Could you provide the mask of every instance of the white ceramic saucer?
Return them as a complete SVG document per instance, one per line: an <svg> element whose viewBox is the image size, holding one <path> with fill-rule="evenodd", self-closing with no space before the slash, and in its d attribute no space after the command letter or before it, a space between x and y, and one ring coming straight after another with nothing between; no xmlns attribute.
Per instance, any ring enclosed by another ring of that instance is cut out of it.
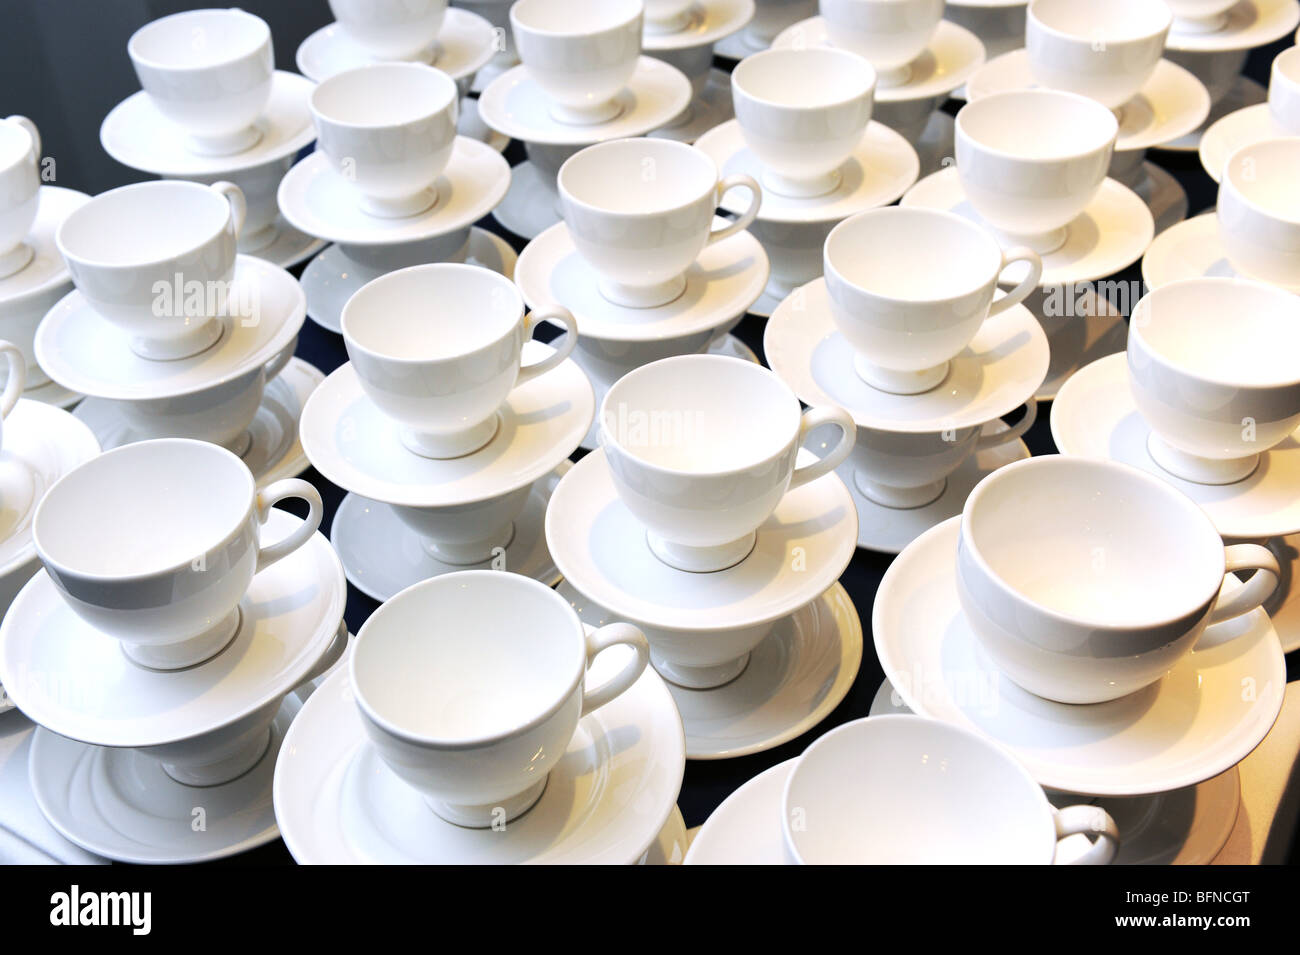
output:
<svg viewBox="0 0 1300 955"><path fill-rule="evenodd" d="M1088 282L1113 275L1139 259L1150 244L1155 232L1153 215L1145 202L1133 190L1108 177L1086 210L1067 226L1067 238L1059 249L1042 256L1043 269L1039 286ZM957 170L954 166L924 178L904 194L900 204L905 207L940 209L956 213L983 226L983 222L966 199ZM1003 280L1009 283L1018 281L1027 271L1027 266L1014 266L1003 273Z"/></svg>
<svg viewBox="0 0 1300 955"><path fill-rule="evenodd" d="M1204 123L1194 131L1157 147L1162 150L1178 152L1194 152L1198 150L1205 132L1222 118L1243 109L1264 103L1267 98L1267 89L1260 84L1241 74L1234 81L1227 94L1218 102L1213 104L1209 115Z"/></svg>
<svg viewBox="0 0 1300 955"><path fill-rule="evenodd" d="M452 565L439 560L428 553L420 540L401 520L390 505L349 493L338 507L330 532L330 540L338 553L348 580L369 597L382 603L413 584L435 576L471 569L502 569L533 578L553 587L560 578L547 549L542 521L551 491L571 465L565 460L554 471L535 482L523 512L514 522L513 535L506 547L503 564L492 558L470 565Z"/></svg>
<svg viewBox="0 0 1300 955"><path fill-rule="evenodd" d="M217 386L275 358L294 341L305 319L305 297L296 279L286 271L254 256L238 255L233 284L244 288L231 292L228 299L233 315L221 316L222 331L219 340L198 355L162 362L141 357L130 348L128 336L92 309L78 290L68 294L44 317L35 339L36 358L51 378L68 389L98 397L124 400L173 397Z"/></svg>
<svg viewBox="0 0 1300 955"><path fill-rule="evenodd" d="M742 316L763 290L769 275L768 258L760 243L746 230L707 246L686 273L686 288L676 300L654 308L635 308L617 305L604 298L598 287L597 274L575 248L566 224L560 223L533 239L519 255L514 278L530 308L559 303L575 315L581 338L626 342L644 342L681 337L722 326Z"/></svg>
<svg viewBox="0 0 1300 955"><path fill-rule="evenodd" d="M386 273L350 260L338 245L330 245L304 268L300 281L306 297L307 316L325 330L339 334L342 309L351 296L364 285ZM472 227L465 261L469 264L478 265L512 278L517 257L512 247L503 239L479 227Z"/></svg>
<svg viewBox="0 0 1300 955"><path fill-rule="evenodd" d="M75 190L42 184L39 191L37 218L23 241L32 249L32 257L24 268L0 279L0 308L5 310L70 281L70 275L55 240L56 231L70 214L90 199L89 195Z"/></svg>
<svg viewBox="0 0 1300 955"><path fill-rule="evenodd" d="M307 362L295 357L267 384L261 404L248 430L251 442L241 458L253 474L259 487L264 487L276 480L299 475L310 466L298 439L298 422L302 409L312 392L324 379L324 374ZM89 426L104 451L146 439L130 430L114 401L89 397L75 409L74 416Z"/></svg>
<svg viewBox="0 0 1300 955"><path fill-rule="evenodd" d="M532 143L556 145L587 145L611 139L641 136L670 122L686 108L692 97L691 84L680 71L664 62L642 55L627 86L616 97L622 108L616 117L603 123L579 125L560 122L551 116L549 100L522 65L513 68L494 80L479 96L479 115L488 126L509 137Z"/></svg>
<svg viewBox="0 0 1300 955"><path fill-rule="evenodd" d="M688 12L689 20L678 29L670 32L653 32L648 29L643 31L642 48L646 51L675 50L712 44L736 33L746 26L755 14L755 0L697 0Z"/></svg>
<svg viewBox="0 0 1300 955"><path fill-rule="evenodd" d="M645 530L618 497L602 450L597 450L580 460L554 489L546 516L547 539L555 564L567 581L585 597L622 619L662 628L692 631L715 631L754 626L790 615L832 587L855 554L856 514L849 491L837 477L827 475L785 494L773 515L758 529L756 547L742 562L725 570L701 574L678 570L660 561L649 548ZM813 460L810 452L801 450L799 462Z"/></svg>
<svg viewBox="0 0 1300 955"><path fill-rule="evenodd" d="M1202 164L1208 174L1217 182L1221 181L1223 169L1228 159L1237 149L1269 139L1296 136L1295 132L1286 129L1273 118L1268 103L1261 103L1231 113L1219 119L1207 128L1201 137L1199 153Z"/></svg>
<svg viewBox="0 0 1300 955"><path fill-rule="evenodd" d="M948 20L941 20L927 48L911 64L911 75L905 83L890 87L878 87L874 95L878 103L944 97L966 83L985 62L985 47L974 33ZM771 45L773 49L830 46L824 19L818 16L797 23L778 34Z"/></svg>
<svg viewBox="0 0 1300 955"><path fill-rule="evenodd" d="M955 582L959 517L928 530L894 560L878 587L871 625L880 665L906 705L917 713L976 731L1014 753L1041 785L1060 791L1102 796L1133 796L1164 792L1201 783L1235 766L1262 741L1279 714L1286 683L1285 664L1276 634L1262 609L1222 625L1240 636L1188 653L1161 682L1116 701L1087 705L1061 704L1033 696L1010 682L987 661L962 613Z"/></svg>
<svg viewBox="0 0 1300 955"><path fill-rule="evenodd" d="M765 189L759 214L760 220L786 222L830 222L895 201L918 179L920 165L916 150L898 133L874 120L868 126L854 153L841 169L839 186L833 191L821 196L802 198L783 196ZM697 140L695 146L712 158L723 176L747 174L762 182L763 167L745 144L738 121L731 120L713 129ZM723 208L741 214L747 209L751 199L748 191L740 188L729 191L723 198Z"/></svg>
<svg viewBox="0 0 1300 955"><path fill-rule="evenodd" d="M282 181L277 195L281 213L296 229L329 241L368 245L386 245L424 240L469 226L488 213L505 194L510 182L510 169L504 158L489 145L457 135L449 164L435 184L439 198L427 211L411 216L389 218L374 216L364 211L353 184L333 169L324 154L315 152L291 168Z"/></svg>
<svg viewBox="0 0 1300 955"><path fill-rule="evenodd" d="M406 449L399 439L399 425L385 415L366 397L350 362L330 374L307 401L300 422L300 439L310 461L323 476L345 490L375 500L415 507L433 507L466 504L502 495L542 478L568 457L586 433L596 411L592 389L583 372L569 359L558 367L515 388L500 412L501 423L494 438L479 451L454 459L441 460L422 457ZM552 351L548 346L532 340L524 344L524 363L534 362Z"/></svg>
<svg viewBox="0 0 1300 955"><path fill-rule="evenodd" d="M1011 412L1033 394L1047 372L1049 357L1048 343L1040 325L1021 304L986 320L973 340L952 362L948 376L939 387L918 395L893 395L867 385L853 369L853 350L834 325L824 278L797 289L771 316L765 329L764 349L768 363L804 403L814 405L830 404L844 408L859 426L894 432L940 432L946 429L979 426Z"/></svg>
<svg viewBox="0 0 1300 955"><path fill-rule="evenodd" d="M191 151L183 130L163 116L147 93L139 91L121 102L105 117L100 129L100 141L105 151L117 161L134 169L162 176L189 177L231 173L265 164L293 155L316 139L316 133L309 107L310 96L315 85L309 78L278 69L273 76L271 96L265 112L253 125L262 132L256 144L236 154L216 156L204 155Z"/></svg>
<svg viewBox="0 0 1300 955"><path fill-rule="evenodd" d="M1165 49L1192 52L1222 52L1252 49L1270 44L1290 34L1300 22L1300 4L1295 0L1241 0L1227 12L1227 22L1219 30L1204 32L1178 30L1176 21L1167 38Z"/></svg>
<svg viewBox="0 0 1300 955"><path fill-rule="evenodd" d="M310 259L327 246L326 242L294 228L282 215L278 214L272 226L275 230L275 237L270 243L255 250L248 250L240 246L239 251L262 259L281 268L289 269Z"/></svg>
<svg viewBox="0 0 1300 955"><path fill-rule="evenodd" d="M1205 277L1239 277L1226 257L1226 253L1219 239L1217 216L1211 211L1180 223L1159 235L1148 250L1142 261L1143 278L1149 288L1155 289L1182 279ZM1300 292L1300 286L1292 291Z"/></svg>
<svg viewBox="0 0 1300 955"><path fill-rule="evenodd" d="M583 718L571 742L549 777L545 791L535 806L501 831L462 828L444 821L430 810L419 793L390 771L367 741L345 666L332 674L309 699L287 733L274 774L274 802L282 836L295 859L302 864L379 863L441 864L474 863L624 864L637 862L655 843L674 810L683 775L685 754L681 722L665 683L650 667L628 691ZM628 659L618 650L597 656L588 674L593 685L617 671Z"/></svg>
<svg viewBox="0 0 1300 955"><path fill-rule="evenodd" d="M640 860L640 864L649 865L681 865L689 846L689 837L680 809L675 806L672 813L654 842Z"/></svg>
<svg viewBox="0 0 1300 955"><path fill-rule="evenodd" d="M471 77L495 55L495 31L487 20L468 11L453 7L448 10L437 40L437 51L429 50L427 61L457 81ZM298 70L309 79L318 83L340 72L378 62L372 55L352 41L337 23L332 23L308 36L298 47L295 59Z"/></svg>
<svg viewBox="0 0 1300 955"><path fill-rule="evenodd" d="M1157 475L1190 497L1206 511L1223 537L1254 539L1300 533L1300 431L1262 455L1258 469L1249 477L1232 485L1203 485L1172 476L1153 461L1146 448L1150 430L1132 398L1124 353L1101 359L1081 369L1061 389L1051 411L1051 432L1061 453L1120 461Z"/></svg>
<svg viewBox="0 0 1300 955"><path fill-rule="evenodd" d="M549 176L534 162L527 160L511 167L511 179L509 189L491 214L500 225L519 237L530 240L563 220L558 207L559 198L554 176Z"/></svg>
<svg viewBox="0 0 1300 955"><path fill-rule="evenodd" d="M734 106L730 83L730 75L714 68L710 73L709 81L702 93L691 101L687 118L652 131L646 135L653 138L662 138L682 142L693 143L710 130L734 118Z"/></svg>
<svg viewBox="0 0 1300 955"><path fill-rule="evenodd" d="M798 761L797 757L774 766L748 781L724 800L714 811L695 835L684 860L684 865L787 865L783 843L781 820L783 794L790 775Z"/></svg>
<svg viewBox="0 0 1300 955"><path fill-rule="evenodd" d="M1240 803L1239 773L1235 766L1198 785L1146 796L1098 798L1069 793L1048 792L1049 801L1059 807L1085 803L1101 805L1115 820L1121 834L1120 850L1112 865L1204 865L1210 863L1227 842L1235 823ZM886 678L873 700L869 716L912 713ZM1056 862L1066 863L1087 851L1091 844L1086 838L1070 837L1057 848Z"/></svg>
<svg viewBox="0 0 1300 955"><path fill-rule="evenodd" d="M0 681L28 717L55 733L89 744L110 747L146 747L190 739L226 725L250 713L298 685L320 661L336 635L346 599L346 584L339 560L323 535L317 533L303 546L255 576L240 605L241 625L230 645L200 665L174 671L151 670L129 661L118 641L95 630L72 611L43 570L35 575L14 600L0 627ZM266 543L284 538L301 521L286 511L274 508L260 535Z"/></svg>
<svg viewBox="0 0 1300 955"><path fill-rule="evenodd" d="M501 154L510 144L510 138L488 127L479 114L477 98L466 97L461 100L457 129L458 134L485 143Z"/></svg>
<svg viewBox="0 0 1300 955"><path fill-rule="evenodd" d="M857 676L862 656L862 626L857 611L843 586L837 583L818 598L776 623L762 642L752 650L747 668L731 682L707 690L691 689L668 683L684 724L687 759L706 760L735 758L771 749L805 733L826 718L845 697ZM566 579L557 589L588 625L596 627L620 619L584 597Z"/></svg>

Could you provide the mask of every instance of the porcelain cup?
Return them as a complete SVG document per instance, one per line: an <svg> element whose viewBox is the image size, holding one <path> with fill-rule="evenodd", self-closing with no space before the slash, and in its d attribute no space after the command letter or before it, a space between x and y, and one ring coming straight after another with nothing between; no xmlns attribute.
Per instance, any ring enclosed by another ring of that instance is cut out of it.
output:
<svg viewBox="0 0 1300 955"><path fill-rule="evenodd" d="M329 0L330 11L348 37L377 61L417 60L430 63L437 48L437 40L446 16L448 0Z"/></svg>
<svg viewBox="0 0 1300 955"><path fill-rule="evenodd" d="M13 115L0 121L0 279L15 274L31 261L34 252L24 241L35 222L39 207L41 140L35 124L25 116Z"/></svg>
<svg viewBox="0 0 1300 955"><path fill-rule="evenodd" d="M1241 147L1226 160L1218 196L1218 234L1231 266L1240 275L1300 292L1300 136L1267 140Z"/></svg>
<svg viewBox="0 0 1300 955"><path fill-rule="evenodd" d="M1300 297L1254 281L1225 278L1201 278L1178 281L1148 293L1132 310L1127 349L1130 388L1139 411L1152 430L1147 446L1153 459L1168 472L1186 480L1216 485L1242 481L1258 468L1261 455L1289 437L1300 422Z"/></svg>
<svg viewBox="0 0 1300 955"><path fill-rule="evenodd" d="M71 608L97 630L120 641L128 657L142 666L168 670L191 666L220 652L238 631L240 602L254 576L307 542L318 528L322 514L321 498L313 486L299 479L278 480L259 492L247 467L231 452L205 441L166 439L130 444L103 454L74 469L51 487L34 513L32 530L37 552L49 576ZM310 515L286 538L271 544L259 544L259 531L274 504L289 497L307 501Z"/></svg>
<svg viewBox="0 0 1300 955"><path fill-rule="evenodd" d="M76 286L94 311L129 335L131 349L144 358L167 360L188 357L209 348L221 336L223 312L240 299L233 284L236 260L236 239L244 223L246 207L242 192L228 181L208 186L177 180L140 182L101 193L68 215L57 231L56 242ZM191 314L193 301L205 303L201 314Z"/></svg>
<svg viewBox="0 0 1300 955"><path fill-rule="evenodd" d="M786 858L797 864L855 865L866 864L960 864L997 865L1053 864L1060 841L1080 833L1096 839L1075 864L1110 864L1119 850L1119 833L1113 819L1101 807L1083 804L1054 809L1041 787L1009 753L967 729L913 715L884 715L853 721L828 732L812 743L794 765L783 792L782 823Z"/></svg>
<svg viewBox="0 0 1300 955"><path fill-rule="evenodd" d="M834 323L855 351L854 364L858 375L872 387L895 394L918 394L939 386L948 374L950 360L966 348L986 319L1018 304L1037 286L1042 270L1040 256L1025 246L1004 251L989 233L956 214L932 210L889 207L854 215L836 226L825 241L824 270ZM1013 263L1027 263L1027 275L1014 289L995 300L1000 275Z"/></svg>
<svg viewBox="0 0 1300 955"><path fill-rule="evenodd" d="M264 111L271 95L274 66L271 32L265 21L250 13L235 8L185 11L152 21L132 34L127 50L141 85L161 114L186 133L189 150L202 155L232 155L249 149L261 139L261 131L255 124Z"/></svg>
<svg viewBox="0 0 1300 955"><path fill-rule="evenodd" d="M968 201L979 216L1010 243L1028 246L1041 255L1056 250L1066 241L1066 226L1083 212L1099 190L1108 172L1119 127L1113 112L1093 100L1072 93L1040 89L997 93L965 105L956 116L956 165Z"/></svg>
<svg viewBox="0 0 1300 955"><path fill-rule="evenodd" d="M239 253L255 253L270 246L280 235L278 220L279 214L277 195L279 186L285 174L295 161L295 156L289 156L246 169L218 175L173 177L211 186L226 180L237 186L244 195L246 210L244 223L236 240Z"/></svg>
<svg viewBox="0 0 1300 955"><path fill-rule="evenodd" d="M351 684L368 738L389 769L421 793L433 812L456 825L479 828L508 823L535 805L582 718L617 697L639 680L649 658L644 636L633 626L618 622L587 634L575 611L551 587L509 572L480 570L451 573L414 584L388 601L369 618L357 636L349 664ZM632 648L634 655L615 677L595 688L586 686L587 667L600 652L618 645Z"/></svg>
<svg viewBox="0 0 1300 955"><path fill-rule="evenodd" d="M356 188L364 211L385 218L399 218L424 212L439 201L436 183L451 158L457 128L459 93L455 82L439 69L416 63L385 63L345 71L323 81L312 91L310 105L318 136L318 146L333 168Z"/></svg>
<svg viewBox="0 0 1300 955"><path fill-rule="evenodd" d="M686 289L685 274L706 246L743 231L757 215L762 193L752 178L742 175L720 178L714 161L691 145L660 139L637 138L608 141L585 148L566 161L558 174L558 187L564 218L578 252L599 275L600 292L613 303L636 308L656 307L676 300ZM749 188L753 198L746 212L731 224L711 229L723 194L735 187Z"/></svg>
<svg viewBox="0 0 1300 955"><path fill-rule="evenodd" d="M847 412L830 406L803 411L794 393L771 370L740 359L707 354L668 358L637 368L611 386L601 406L599 437L619 496L631 512L647 529L649 546L662 562L694 573L721 570L741 562L755 546L757 529L772 515L785 493L831 472L851 451L856 429ZM828 454L813 464L795 467L796 457L811 430L825 423L839 426L841 438Z"/></svg>
<svg viewBox="0 0 1300 955"><path fill-rule="evenodd" d="M1290 136L1300 136L1300 46L1294 46L1281 52L1273 61L1268 92L1269 113L1280 131Z"/></svg>
<svg viewBox="0 0 1300 955"><path fill-rule="evenodd" d="M840 169L858 145L872 116L876 74L870 63L853 53L835 49L790 49L759 52L741 61L732 72L731 86L736 118L746 145L764 166L763 186L779 194L800 197L818 196L835 190L840 184Z"/></svg>
<svg viewBox="0 0 1300 955"><path fill-rule="evenodd" d="M879 87L884 88L904 85L911 76L911 64L928 46L942 18L945 5L944 0L820 0L820 11L826 25L827 36L832 46L854 52L866 58L878 72Z"/></svg>
<svg viewBox="0 0 1300 955"><path fill-rule="evenodd" d="M983 479L968 496L962 515L956 559L957 589L965 617L990 661L1009 679L1033 695L1064 703L1099 703L1136 693L1161 680L1213 625L1247 614L1267 600L1281 578L1277 561L1269 550L1254 544L1225 546L1212 521L1192 500L1163 479L1136 468L1104 460L1051 455L1009 464ZM1260 571L1229 597L1220 595L1227 573L1252 569ZM1224 640L1250 631L1249 627L1224 628Z"/></svg>
<svg viewBox="0 0 1300 955"><path fill-rule="evenodd" d="M1034 0L1028 6L1026 44L1030 69L1035 81L1045 88L1078 93L1116 111L1134 97L1151 77L1161 58L1173 16L1164 0L1089 0L1084 5L1072 0Z"/></svg>
<svg viewBox="0 0 1300 955"><path fill-rule="evenodd" d="M1219 31L1226 25L1228 11L1237 4L1237 0L1164 0L1174 16L1173 30L1179 33L1190 34L1211 33Z"/></svg>
<svg viewBox="0 0 1300 955"><path fill-rule="evenodd" d="M641 0L519 0L510 7L510 20L516 48L528 74L551 101L550 113L559 122L580 126L604 123L620 114L623 107L615 98L626 86L636 68L641 51L643 8Z"/></svg>
<svg viewBox="0 0 1300 955"><path fill-rule="evenodd" d="M438 263L397 270L371 281L355 293L342 310L341 328L349 358L368 397L383 413L400 424L403 444L414 453L433 458L456 458L478 450L490 442L499 427L498 411L514 388L560 365L573 349L579 330L571 313L557 306L526 312L522 295L510 280L488 269L466 264ZM521 351L536 325L544 321L562 324L567 333L551 355L539 362L521 366Z"/></svg>

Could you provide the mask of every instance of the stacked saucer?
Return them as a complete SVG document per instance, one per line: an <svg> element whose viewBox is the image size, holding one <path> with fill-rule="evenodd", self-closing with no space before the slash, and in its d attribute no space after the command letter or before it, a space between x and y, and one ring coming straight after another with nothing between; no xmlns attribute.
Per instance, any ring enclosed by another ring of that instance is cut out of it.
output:
<svg viewBox="0 0 1300 955"><path fill-rule="evenodd" d="M136 862L193 862L223 857L274 840L278 834L270 795L274 763L289 724L302 702L295 689L328 667L343 652L345 583L337 558L317 529L322 512L319 495L309 484L292 478L258 492L248 469L229 452L210 443L173 439L138 443L105 453L72 470L48 491L33 520L33 537L44 568L20 591L0 626L0 676L18 707L39 726L30 749L30 779L37 802L52 826L75 844L107 858ZM305 522L271 506L289 496L306 500L311 511Z"/></svg>
<svg viewBox="0 0 1300 955"><path fill-rule="evenodd" d="M546 514L546 539L564 580L561 591L586 622L630 621L645 633L654 669L669 682L685 725L687 758L717 760L765 750L798 736L830 714L852 685L861 657L861 630L854 607L836 582L854 553L856 520L850 492L830 471L848 455L855 435L851 419L839 409L824 406L801 413L798 399L774 374L756 365L725 356L695 355L663 359L630 372L610 388L602 404L601 449L585 457L558 482ZM799 446L824 425L840 432L831 451L820 459Z"/></svg>
<svg viewBox="0 0 1300 955"><path fill-rule="evenodd" d="M1239 149L1268 139L1300 136L1300 47L1292 47L1279 53L1272 64L1267 102L1238 110L1223 117L1208 127L1201 139L1199 154L1205 170L1216 182L1221 181L1229 157Z"/></svg>

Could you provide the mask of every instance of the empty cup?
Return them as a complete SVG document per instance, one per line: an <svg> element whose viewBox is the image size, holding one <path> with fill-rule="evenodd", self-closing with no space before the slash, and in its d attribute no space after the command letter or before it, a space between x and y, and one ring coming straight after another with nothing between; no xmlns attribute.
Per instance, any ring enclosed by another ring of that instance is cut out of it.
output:
<svg viewBox="0 0 1300 955"><path fill-rule="evenodd" d="M23 116L14 115L0 121L0 279L22 270L31 260L34 251L24 240L35 222L39 206L41 142L37 128L31 120Z"/></svg>
<svg viewBox="0 0 1300 955"><path fill-rule="evenodd" d="M1300 45L1281 51L1272 63L1268 96L1268 104L1271 118L1286 135L1300 135Z"/></svg>
<svg viewBox="0 0 1300 955"><path fill-rule="evenodd" d="M832 45L858 54L866 58L877 71L881 88L904 85L911 76L911 64L927 47L942 18L945 5L944 0L820 0L820 13L826 24L827 36Z"/></svg>
<svg viewBox="0 0 1300 955"><path fill-rule="evenodd" d="M1294 290L1300 290L1300 136L1267 140L1241 147L1229 157L1225 164L1219 190L1217 212L1218 234L1231 267L1240 275Z"/></svg>
<svg viewBox="0 0 1300 955"><path fill-rule="evenodd" d="M433 60L439 34L446 16L448 0L328 0L334 17L348 37L377 61L416 60L427 63Z"/></svg>

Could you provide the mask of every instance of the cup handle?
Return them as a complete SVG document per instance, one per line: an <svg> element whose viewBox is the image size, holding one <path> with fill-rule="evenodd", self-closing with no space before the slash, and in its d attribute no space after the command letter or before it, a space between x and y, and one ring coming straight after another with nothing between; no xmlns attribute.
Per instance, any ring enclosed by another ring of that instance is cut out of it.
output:
<svg viewBox="0 0 1300 955"><path fill-rule="evenodd" d="M1029 274L1013 289L991 304L988 315L994 316L1023 301L1039 284L1042 272L1042 262L1040 256L1031 249L1021 246L1003 252L999 275L1015 262L1022 261L1029 263Z"/></svg>
<svg viewBox="0 0 1300 955"><path fill-rule="evenodd" d="M296 335L278 354L267 362L265 366L265 380L270 383L283 369L294 355L298 339Z"/></svg>
<svg viewBox="0 0 1300 955"><path fill-rule="evenodd" d="M296 497L305 500L309 506L309 514L300 526L280 541L259 548L255 574L260 572L306 543L319 527L324 512L319 492L311 484L300 479L291 478L275 482L256 494L255 503L258 522L264 524L268 518L273 505L284 498Z"/></svg>
<svg viewBox="0 0 1300 955"><path fill-rule="evenodd" d="M1024 413L1019 421L1005 431L991 434L981 434L976 443L976 452L1004 445L1020 438L1034 424L1037 414L1037 400L1031 397L1023 403Z"/></svg>
<svg viewBox="0 0 1300 955"><path fill-rule="evenodd" d="M795 468L788 489L793 490L832 471L848 457L856 441L856 425L847 412L834 406L808 408L801 417L798 442L801 447L811 431L824 424L833 424L841 430L842 436L839 444L823 457L812 463Z"/></svg>
<svg viewBox="0 0 1300 955"><path fill-rule="evenodd" d="M570 311L558 305L532 310L524 319L524 334L526 340L530 338L537 325L546 321L561 325L565 328L565 336L556 344L554 353L539 361L528 365L521 366L516 381L516 387L556 367L570 355L576 345L578 333L576 320Z"/></svg>
<svg viewBox="0 0 1300 955"><path fill-rule="evenodd" d="M710 232L707 244L711 245L746 229L755 220L761 204L762 196L760 185L751 177L744 174L735 174L722 179L716 186L716 204L720 205L723 197L731 188L742 187L751 191L751 201L747 210L736 220L727 226Z"/></svg>
<svg viewBox="0 0 1300 955"><path fill-rule="evenodd" d="M601 651L618 644L630 646L636 650L636 658L628 663L620 673L597 688L585 690L583 697L581 715L584 716L614 699L628 689L639 679L649 662L649 649L645 636L638 628L626 623L613 623L600 628L586 635L586 653L588 666Z"/></svg>
<svg viewBox="0 0 1300 955"><path fill-rule="evenodd" d="M247 206L245 197L241 189L233 183L225 180L210 184L210 188L225 198L230 206L231 216L234 226L234 232L237 237L242 230L246 218Z"/></svg>
<svg viewBox="0 0 1300 955"><path fill-rule="evenodd" d="M1117 855L1120 845L1120 837L1117 825L1107 811L1097 805L1075 805L1053 810L1057 842L1077 834L1099 837L1092 847L1071 865L1109 865Z"/></svg>
<svg viewBox="0 0 1300 955"><path fill-rule="evenodd" d="M8 376L3 392L0 396L0 420L8 416L22 395L26 384L26 360L21 350L11 342L0 341L0 352L7 362Z"/></svg>
<svg viewBox="0 0 1300 955"><path fill-rule="evenodd" d="M34 122L26 116L15 114L7 117L6 121L14 123L28 132L32 140L32 154L35 162L39 164L42 154L42 143L40 134Z"/></svg>
<svg viewBox="0 0 1300 955"><path fill-rule="evenodd" d="M1226 574L1240 570L1253 569L1257 571L1244 585L1226 599L1221 594L1209 615L1208 623L1212 625L1240 616L1259 607L1272 596L1281 578L1280 566L1275 555L1269 549L1257 544L1246 543L1229 545L1225 549Z"/></svg>

